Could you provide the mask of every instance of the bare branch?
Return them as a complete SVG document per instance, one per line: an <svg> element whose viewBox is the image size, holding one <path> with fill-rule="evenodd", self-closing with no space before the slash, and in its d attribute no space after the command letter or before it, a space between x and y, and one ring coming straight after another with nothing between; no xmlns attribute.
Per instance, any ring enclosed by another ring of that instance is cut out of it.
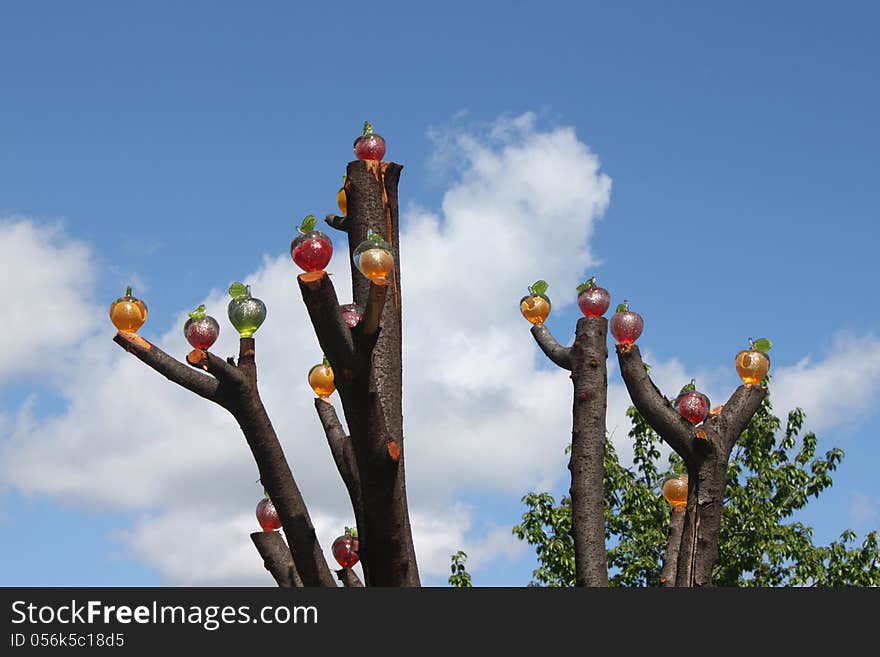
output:
<svg viewBox="0 0 880 657"><path fill-rule="evenodd" d="M367 304L361 321L358 327L363 337L368 341L377 333L389 286L387 283L382 285L372 281L370 286Z"/></svg>
<svg viewBox="0 0 880 657"><path fill-rule="evenodd" d="M140 336L132 332L119 331L113 339L120 346L169 380L204 398L217 403L218 382L214 378L200 374L189 368Z"/></svg>
<svg viewBox="0 0 880 657"><path fill-rule="evenodd" d="M335 571L337 577L343 584L347 588L363 588L363 584L355 572L350 568L344 568Z"/></svg>
<svg viewBox="0 0 880 657"><path fill-rule="evenodd" d="M278 531L255 532L250 535L254 544L263 560L266 570L270 572L277 583L279 587L302 587L303 583L299 576L289 549Z"/></svg>
<svg viewBox="0 0 880 657"><path fill-rule="evenodd" d="M537 324L532 327L531 332L538 345L547 357L558 366L567 370L572 370L571 359L571 349L560 345L555 339L547 328L542 324Z"/></svg>
<svg viewBox="0 0 880 657"><path fill-rule="evenodd" d="M360 477L351 440L345 433L334 407L329 401L321 398L316 398L314 403L326 435L334 461L349 494L356 521L361 523L363 504Z"/></svg>
<svg viewBox="0 0 880 657"><path fill-rule="evenodd" d="M725 453L729 454L737 440L748 425L767 393L767 389L759 385L741 385L734 391L718 416L709 420L707 424L711 426L717 426L722 440Z"/></svg>
<svg viewBox="0 0 880 657"><path fill-rule="evenodd" d="M649 376L644 366L638 346L633 344L628 346L618 344L616 348L621 372L630 397L638 411L663 440L688 463L693 462L693 425L674 410L671 404L660 392Z"/></svg>
<svg viewBox="0 0 880 657"><path fill-rule="evenodd" d="M239 369L225 360L208 351L197 349L193 349L186 357L187 362L192 366L206 371L217 379L218 381L225 382L238 387L245 385L246 381L245 377Z"/></svg>
<svg viewBox="0 0 880 657"><path fill-rule="evenodd" d="M667 587L674 587L676 582L676 576L686 514L686 508L683 506L672 506L670 512L670 518L668 528L668 535L660 581L662 586Z"/></svg>
<svg viewBox="0 0 880 657"><path fill-rule="evenodd" d="M333 366L336 377L345 381L350 379L355 365L355 350L351 331L343 319L335 289L328 274L324 271L310 272L298 276L301 293L320 345L325 355Z"/></svg>
<svg viewBox="0 0 880 657"><path fill-rule="evenodd" d="M336 214L327 214L325 217L325 221L330 227L347 233L349 224L348 217L335 215Z"/></svg>

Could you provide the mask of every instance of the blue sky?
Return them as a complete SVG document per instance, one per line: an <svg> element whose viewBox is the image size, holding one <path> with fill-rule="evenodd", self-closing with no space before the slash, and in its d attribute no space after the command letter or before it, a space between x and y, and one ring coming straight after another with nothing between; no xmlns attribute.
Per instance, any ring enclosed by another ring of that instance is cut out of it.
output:
<svg viewBox="0 0 880 657"><path fill-rule="evenodd" d="M626 297L646 321L641 344L669 396L694 375L720 404L736 385L731 358L753 336L773 339L774 400L803 405L823 451L837 445L847 452L833 487L803 515L825 543L850 526L862 534L880 525L880 486L876 479L880 342L875 294L875 172L880 143L876 7L869 3L626 4L509 2L315 6L273 2L245 9L232 3L152 3L148 9L97 2L74 6L38 2L0 7L0 224L4 247L4 298L28 290L31 315L46 331L15 325L28 345L0 357L0 584L103 584L222 583L224 571L252 563L258 583L263 574L245 533L258 493L229 419L153 381L113 345L105 310L131 280L149 304L151 318L141 333L170 351L183 312L212 299L217 319L224 319L222 293L231 281L250 277L264 286L270 314L290 322L290 332L266 326L266 345L289 350L290 371L267 372L263 389L277 377L276 409L291 395L311 406L302 382L315 350L286 249L302 215L330 213L353 140L366 118L389 140L387 158L405 164L399 189L413 257L403 283L408 347L405 407L411 506L421 514L420 562L440 563L459 546L475 554L476 584L526 584L534 558L510 543L509 528L519 520L521 495L542 486L558 492L567 488L562 448L570 410L569 384L539 358L515 302L536 277L548 278L555 309L547 326L566 343L575 329L574 284L595 273L617 302ZM207 424L224 437L225 452L176 470L146 445L151 432L191 432ZM187 517L233 556L202 572L162 551ZM312 500L331 540L345 512L329 489L338 487L322 443L313 463L329 480L311 482ZM462 428L443 451L443 436L413 423L438 420L423 408L438 381L447 385L440 399L457 407L441 426ZM528 410L550 434L542 462L524 436L505 444L502 432ZM132 400L131 385L152 385L172 417L159 427ZM312 415L275 422L289 428L288 454L322 439ZM110 444L115 458L142 457L145 471L118 480L100 459ZM126 452L112 414L116 403L139 424L138 451ZM430 309L463 289L469 318L462 327ZM453 447L471 443L498 476L485 477L475 464L455 461ZM236 478L242 507L208 494L222 476ZM456 351L456 358L417 351L435 332ZM492 344L509 346L524 364L490 358ZM510 181L552 181L528 197ZM625 407L611 353L610 374L616 408ZM73 440L82 440L81 460L58 460ZM107 377L119 377L114 396L100 397ZM449 246L445 259L415 258ZM34 545L33 529L57 538ZM440 567L426 581L445 582Z"/></svg>

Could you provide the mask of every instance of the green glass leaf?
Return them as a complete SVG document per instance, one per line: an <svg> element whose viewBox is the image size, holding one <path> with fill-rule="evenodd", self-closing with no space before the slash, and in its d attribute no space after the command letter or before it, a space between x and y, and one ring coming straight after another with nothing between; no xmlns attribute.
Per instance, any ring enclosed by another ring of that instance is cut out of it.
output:
<svg viewBox="0 0 880 657"><path fill-rule="evenodd" d="M240 282L234 282L229 288L229 293L232 298L238 300L245 299L250 297L249 288Z"/></svg>
<svg viewBox="0 0 880 657"><path fill-rule="evenodd" d="M347 180L347 174L344 174L342 177L342 182L343 188Z"/></svg>
<svg viewBox="0 0 880 657"><path fill-rule="evenodd" d="M383 237L379 234L372 231L370 231L367 237L367 240L375 242L383 242L385 241Z"/></svg>
<svg viewBox="0 0 880 657"><path fill-rule="evenodd" d="M545 280L538 280L530 286L529 290L532 294L536 295L540 295L545 294L550 285Z"/></svg>
<svg viewBox="0 0 880 657"><path fill-rule="evenodd" d="M365 120L364 125L363 132L363 136L366 136L372 133L373 133L373 127L371 123Z"/></svg>
<svg viewBox="0 0 880 657"><path fill-rule="evenodd" d="M765 338L761 338L752 342L752 348L761 352L764 353L768 352L772 347L771 341Z"/></svg>
<svg viewBox="0 0 880 657"><path fill-rule="evenodd" d="M578 293L582 292L596 285L596 277L594 276L589 279L580 285L576 289Z"/></svg>
<svg viewBox="0 0 880 657"><path fill-rule="evenodd" d="M682 394L691 391L695 391L696 389L695 383L695 379L691 379L690 383L689 383L682 387L680 394Z"/></svg>
<svg viewBox="0 0 880 657"><path fill-rule="evenodd" d="M189 312L189 317L193 319L203 319L206 315L206 308L204 304L202 304L190 313Z"/></svg>
<svg viewBox="0 0 880 657"><path fill-rule="evenodd" d="M616 312L618 313L623 312L627 312L629 311L629 307L627 302L626 302L619 304L616 308Z"/></svg>
<svg viewBox="0 0 880 657"><path fill-rule="evenodd" d="M346 533L350 536L354 538L358 538L358 532L356 527L352 527L354 528L346 528Z"/></svg>
<svg viewBox="0 0 880 657"><path fill-rule="evenodd" d="M315 228L317 221L316 217L310 214L305 217L300 227L299 228L300 232L305 233L311 232Z"/></svg>

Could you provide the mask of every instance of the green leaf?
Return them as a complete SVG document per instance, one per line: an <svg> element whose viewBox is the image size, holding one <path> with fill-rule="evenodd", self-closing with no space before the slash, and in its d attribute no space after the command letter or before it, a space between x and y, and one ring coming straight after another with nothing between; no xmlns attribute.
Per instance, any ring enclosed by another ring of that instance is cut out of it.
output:
<svg viewBox="0 0 880 657"><path fill-rule="evenodd" d="M383 242L385 241L383 237L379 234L372 231L370 231L367 237L367 240L379 243L379 242Z"/></svg>
<svg viewBox="0 0 880 657"><path fill-rule="evenodd" d="M695 391L696 389L695 383L695 379L691 379L690 383L689 383L682 387L680 394L682 394L691 391Z"/></svg>
<svg viewBox="0 0 880 657"><path fill-rule="evenodd" d="M189 317L193 319L203 319L206 315L206 308L204 304L202 304L193 311L189 313Z"/></svg>
<svg viewBox="0 0 880 657"><path fill-rule="evenodd" d="M628 302L624 301L623 303L619 304L616 308L616 312L619 313L624 312L628 312L629 310Z"/></svg>
<svg viewBox="0 0 880 657"><path fill-rule="evenodd" d="M596 276L590 278L586 281L575 288L579 293L591 288L596 285Z"/></svg>
<svg viewBox="0 0 880 657"><path fill-rule="evenodd" d="M299 230L302 233L306 233L311 232L315 228L317 221L314 215L309 214L304 218Z"/></svg>
<svg viewBox="0 0 880 657"><path fill-rule="evenodd" d="M545 294L550 285L545 280L538 280L531 286L529 288L530 293L536 295L541 295Z"/></svg>
<svg viewBox="0 0 880 657"><path fill-rule="evenodd" d="M373 133L373 127L371 123L365 120L364 125L363 132L363 136L366 136L372 133Z"/></svg>
<svg viewBox="0 0 880 657"><path fill-rule="evenodd" d="M249 288L240 282L234 282L229 288L229 293L232 298L236 300L246 299L250 297Z"/></svg>
<svg viewBox="0 0 880 657"><path fill-rule="evenodd" d="M347 180L347 174L344 174L342 177L342 182L343 188Z"/></svg>
<svg viewBox="0 0 880 657"><path fill-rule="evenodd" d="M765 338L761 338L752 342L752 348L763 353L768 352L772 347L771 341Z"/></svg>

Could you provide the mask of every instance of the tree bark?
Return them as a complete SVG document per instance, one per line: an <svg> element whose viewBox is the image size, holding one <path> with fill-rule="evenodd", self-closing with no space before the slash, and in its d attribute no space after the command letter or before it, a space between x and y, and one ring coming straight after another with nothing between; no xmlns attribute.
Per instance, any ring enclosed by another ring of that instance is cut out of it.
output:
<svg viewBox="0 0 880 657"><path fill-rule="evenodd" d="M170 380L216 403L231 413L238 423L255 459L262 483L274 504L291 547L291 552L299 574L305 586L337 586L325 559L307 509L262 402L256 385L255 344L253 338L240 338L239 365L221 359L209 351L193 350L187 357L187 362L193 367L207 372L211 377L198 374L136 334L119 331L114 338L115 342Z"/></svg>
<svg viewBox="0 0 880 657"><path fill-rule="evenodd" d="M303 583L297 571L290 550L278 531L262 531L252 533L251 538L260 555L263 559L266 570L270 572L277 583L279 587L302 587Z"/></svg>
<svg viewBox="0 0 880 657"><path fill-rule="evenodd" d="M711 415L697 428L681 416L653 383L645 369L638 346L617 344L617 351L622 376L634 405L648 423L658 434L683 460L688 470L688 498L680 546L675 584L680 587L711 586L713 568L718 555L718 544L728 463L732 448L758 408L767 391L761 385L742 385L735 390L719 415Z"/></svg>
<svg viewBox="0 0 880 657"><path fill-rule="evenodd" d="M547 356L560 367L570 370L574 389L572 446L569 464L571 479L570 491L572 514L572 532L575 550L576 586L602 587L608 584L604 513L604 460L606 429L607 391L607 320L603 317L582 317L577 323L574 343L569 349L559 345L545 326L537 325L532 328L532 335Z"/></svg>
<svg viewBox="0 0 880 657"><path fill-rule="evenodd" d="M668 535L660 581L663 587L674 587L675 585L678 566L679 552L681 546L683 533L686 509L681 506L672 506L670 512L670 519L668 529Z"/></svg>
<svg viewBox="0 0 880 657"><path fill-rule="evenodd" d="M400 266L397 187L402 166L396 163L354 161L347 168L347 215L344 220L329 222L348 234L350 256L371 231L380 234L392 247L395 265L387 288L372 282L352 266L353 301L366 309L361 323L353 329L344 328L332 283L326 275L307 281L300 275L300 288L317 336L334 371L360 483L361 509L357 516L360 558L367 586L419 586L420 582L412 539L405 484L402 402L402 351Z"/></svg>
<svg viewBox="0 0 880 657"><path fill-rule="evenodd" d="M364 588L363 584L354 571L350 568L343 568L335 571L336 575L340 582L347 588Z"/></svg>

